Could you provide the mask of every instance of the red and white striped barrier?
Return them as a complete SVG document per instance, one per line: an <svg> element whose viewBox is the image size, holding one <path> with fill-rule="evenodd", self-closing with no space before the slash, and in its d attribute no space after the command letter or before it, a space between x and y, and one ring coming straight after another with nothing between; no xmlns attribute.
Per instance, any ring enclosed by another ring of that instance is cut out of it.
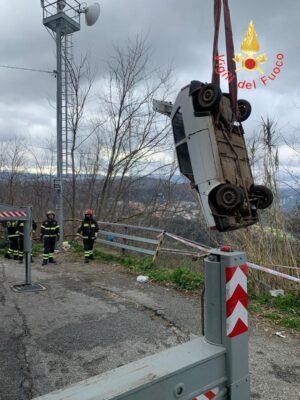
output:
<svg viewBox="0 0 300 400"><path fill-rule="evenodd" d="M225 273L226 279L226 326L227 336L231 338L235 337L247 331L248 331L248 308L247 285L247 265L245 264L240 266L226 267Z"/></svg>
<svg viewBox="0 0 300 400"><path fill-rule="evenodd" d="M268 268L252 263L248 262L247 265L249 268L257 270L285 279L292 281L296 283L300 283L300 279L294 276L293 276L276 271L272 269ZM166 232L165 234L170 237L186 245L202 251L207 253L211 253L212 248L197 243L192 241L190 241L179 236Z"/></svg>
<svg viewBox="0 0 300 400"><path fill-rule="evenodd" d="M0 218L5 218L14 217L12 218L21 217L26 217L27 215L25 211L1 211L0 214Z"/></svg>
<svg viewBox="0 0 300 400"><path fill-rule="evenodd" d="M201 395L194 398L193 400L210 400L214 399L219 392L219 388L215 388L215 389L210 390Z"/></svg>

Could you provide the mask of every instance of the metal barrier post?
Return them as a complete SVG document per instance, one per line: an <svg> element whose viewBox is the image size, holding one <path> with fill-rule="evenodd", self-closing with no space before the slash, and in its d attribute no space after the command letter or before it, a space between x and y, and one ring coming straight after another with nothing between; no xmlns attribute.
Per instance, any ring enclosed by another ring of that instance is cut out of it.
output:
<svg viewBox="0 0 300 400"><path fill-rule="evenodd" d="M248 336L246 259L245 254L240 252L230 252L227 247L222 250L212 250L211 254L205 259L206 284L205 307L205 336L196 338L188 342L105 373L78 383L65 389L41 397L35 400L65 400L69 399L92 400L215 400L250 400L249 374L248 367Z"/></svg>
<svg viewBox="0 0 300 400"><path fill-rule="evenodd" d="M205 338L210 343L226 347L226 367L227 385L230 400L246 400L250 399L249 367L248 366L248 327L247 294L247 272L246 257L244 253L240 252L233 252L226 246L222 250L213 250L211 254L205 259L205 282L206 286L205 295Z"/></svg>
<svg viewBox="0 0 300 400"><path fill-rule="evenodd" d="M155 253L152 260L154 261L152 262L155 262L158 256L160 250L163 244L165 237L165 233L164 231L158 236L159 240Z"/></svg>
<svg viewBox="0 0 300 400"><path fill-rule="evenodd" d="M32 283L31 276L31 265L32 243L31 237L32 219L32 207L26 207L26 219L24 219L24 248L25 258L24 256L25 262L25 283L23 284L14 285L12 288L15 292L36 292L45 290L45 287L38 283Z"/></svg>
<svg viewBox="0 0 300 400"><path fill-rule="evenodd" d="M126 250L127 249L123 248L121 250L122 256L125 256ZM125 225L124 230L124 234L127 235L128 235L128 229ZM123 242L126 246L128 242L126 238L124 238L123 241Z"/></svg>
<svg viewBox="0 0 300 400"><path fill-rule="evenodd" d="M32 210L28 206L27 210L28 220L24 221L24 243L25 263L25 284L27 285L31 285L31 254L32 246L30 237L30 233L32 222Z"/></svg>

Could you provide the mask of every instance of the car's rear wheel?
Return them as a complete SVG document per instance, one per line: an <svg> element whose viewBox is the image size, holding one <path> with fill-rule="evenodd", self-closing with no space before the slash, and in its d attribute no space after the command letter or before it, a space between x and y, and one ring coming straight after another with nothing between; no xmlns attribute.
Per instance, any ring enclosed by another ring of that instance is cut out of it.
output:
<svg viewBox="0 0 300 400"><path fill-rule="evenodd" d="M255 196L257 199L257 208L260 209L265 209L269 207L272 203L274 197L272 191L267 187L263 185L253 185L251 189L251 194Z"/></svg>
<svg viewBox="0 0 300 400"><path fill-rule="evenodd" d="M222 94L222 93L219 87L213 84L204 84L201 88L198 93L197 100L198 104L202 109L207 110L208 110L214 107L218 104L219 104Z"/></svg>
<svg viewBox="0 0 300 400"><path fill-rule="evenodd" d="M248 101L241 99L237 101L238 113L238 121L241 122L242 122L248 119L251 114L252 109L251 105Z"/></svg>
<svg viewBox="0 0 300 400"><path fill-rule="evenodd" d="M236 210L244 201L244 193L242 189L232 184L224 184L219 186L214 193L214 202L218 210L228 212Z"/></svg>

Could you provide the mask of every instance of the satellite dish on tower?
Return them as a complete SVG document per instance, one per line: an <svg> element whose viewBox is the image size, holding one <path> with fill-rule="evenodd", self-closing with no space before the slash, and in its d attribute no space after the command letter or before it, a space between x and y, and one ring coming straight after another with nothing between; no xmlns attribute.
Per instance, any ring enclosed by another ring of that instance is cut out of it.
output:
<svg viewBox="0 0 300 400"><path fill-rule="evenodd" d="M57 0L57 7L59 11L63 11L63 9L64 9L66 5L66 1L64 0Z"/></svg>
<svg viewBox="0 0 300 400"><path fill-rule="evenodd" d="M99 3L95 3L90 6L89 6L84 9L86 24L89 26L91 26L95 24L98 19L100 15L100 7Z"/></svg>

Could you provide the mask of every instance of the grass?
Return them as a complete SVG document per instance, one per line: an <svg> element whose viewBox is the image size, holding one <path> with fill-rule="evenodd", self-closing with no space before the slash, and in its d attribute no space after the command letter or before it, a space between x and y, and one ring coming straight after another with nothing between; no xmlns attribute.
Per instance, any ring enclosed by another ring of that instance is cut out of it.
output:
<svg viewBox="0 0 300 400"><path fill-rule="evenodd" d="M174 287L185 290L195 290L203 286L204 282L204 278L202 274L196 272L192 272L184 266L181 266L174 269L162 268L152 261L152 258L146 257L140 258L136 258L129 255L125 256L110 254L104 252L98 249L95 249L94 254L95 259L101 260L107 262L114 262L124 266L128 272L138 275L142 274L149 276L150 279L162 283L168 283L173 285ZM72 246L76 254L83 254L82 246L75 242Z"/></svg>
<svg viewBox="0 0 300 400"><path fill-rule="evenodd" d="M296 318L290 317L288 318L282 318L280 321L280 325L287 328L293 329L297 331L300 331L300 318L298 317Z"/></svg>
<svg viewBox="0 0 300 400"><path fill-rule="evenodd" d="M43 244L41 243L33 243L32 254L34 258L37 254L39 254L43 252Z"/></svg>
<svg viewBox="0 0 300 400"><path fill-rule="evenodd" d="M268 293L261 295L256 295L250 290L249 296L250 298L250 311L256 314L259 314L265 318L276 323L276 324L285 328L294 329L292 330L300 331L300 295L292 292L288 292L283 296L273 297Z"/></svg>

